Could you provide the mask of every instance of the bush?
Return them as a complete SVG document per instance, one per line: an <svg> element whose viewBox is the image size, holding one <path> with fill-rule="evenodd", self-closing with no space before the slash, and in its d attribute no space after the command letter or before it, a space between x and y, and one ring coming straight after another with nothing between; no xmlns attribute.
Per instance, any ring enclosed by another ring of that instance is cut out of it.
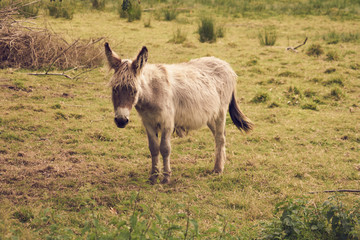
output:
<svg viewBox="0 0 360 240"><path fill-rule="evenodd" d="M266 27L268 28L264 28L262 32L261 30L258 35L258 38L261 46L274 46L276 42L277 38L277 34L275 28L271 27Z"/></svg>
<svg viewBox="0 0 360 240"><path fill-rule="evenodd" d="M335 197L331 197L320 205L318 205L302 199L285 201L278 204L275 209L275 215L271 222L262 224L262 228L260 233L261 239L325 239L330 240L345 239L354 240L360 238L359 224L360 214L360 204L358 201L351 210L347 208ZM276 215L280 213L280 217L276 216Z"/></svg>
<svg viewBox="0 0 360 240"><path fill-rule="evenodd" d="M106 1L104 0L91 0L92 4L92 7L97 10L104 10L105 8Z"/></svg>
<svg viewBox="0 0 360 240"><path fill-rule="evenodd" d="M141 7L137 1L134 1L124 0L122 4L118 6L118 11L120 18L127 18L129 22L133 22L135 20L140 20L142 12Z"/></svg>
<svg viewBox="0 0 360 240"><path fill-rule="evenodd" d="M73 18L74 11L72 10L71 5L66 3L60 2L50 2L49 4L48 2L47 8L49 11L49 15L56 18L62 18L69 19L69 20Z"/></svg>
<svg viewBox="0 0 360 240"><path fill-rule="evenodd" d="M198 33L200 37L200 39L199 37L200 42L208 42L213 43L211 42L216 42L216 37L214 20L210 17L202 17L200 20L200 24L198 28Z"/></svg>
<svg viewBox="0 0 360 240"><path fill-rule="evenodd" d="M318 57L324 53L324 52L320 44L313 44L307 49L306 54L309 56L314 56Z"/></svg>
<svg viewBox="0 0 360 240"><path fill-rule="evenodd" d="M342 89L337 88L333 88L335 89L332 89L330 93L330 97L336 100L337 101L341 99L344 95L341 90Z"/></svg>
<svg viewBox="0 0 360 240"><path fill-rule="evenodd" d="M306 109L311 110L318 111L317 105L314 103L307 103L301 106L302 109Z"/></svg>

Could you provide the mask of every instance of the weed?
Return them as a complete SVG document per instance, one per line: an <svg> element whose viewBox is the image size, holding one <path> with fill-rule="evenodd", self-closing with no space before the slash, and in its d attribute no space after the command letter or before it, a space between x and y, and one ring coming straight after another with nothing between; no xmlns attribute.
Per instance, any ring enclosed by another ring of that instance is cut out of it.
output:
<svg viewBox="0 0 360 240"><path fill-rule="evenodd" d="M337 52L338 51L333 50L331 51L329 51L326 55L326 60L329 61L337 61L339 60L339 56Z"/></svg>
<svg viewBox="0 0 360 240"><path fill-rule="evenodd" d="M317 105L314 103L307 103L301 106L302 109L306 109L311 110L318 111Z"/></svg>
<svg viewBox="0 0 360 240"><path fill-rule="evenodd" d="M344 86L344 82L343 82L342 78L337 77L339 78L334 78L324 82L323 83L324 86L334 85L338 85L343 87Z"/></svg>
<svg viewBox="0 0 360 240"><path fill-rule="evenodd" d="M314 56L318 57L324 53L324 51L321 46L320 44L313 44L307 49L306 54L309 56Z"/></svg>
<svg viewBox="0 0 360 240"><path fill-rule="evenodd" d="M338 101L339 100L344 96L343 91L342 93L341 89L337 88L335 88L331 90L329 97L330 97Z"/></svg>
<svg viewBox="0 0 360 240"><path fill-rule="evenodd" d="M302 77L298 74L293 72L287 71L283 72L278 74L279 77L290 77L295 78Z"/></svg>
<svg viewBox="0 0 360 240"><path fill-rule="evenodd" d="M309 89L304 91L304 96L308 98L310 98L315 96L318 94L314 91Z"/></svg>
<svg viewBox="0 0 360 240"><path fill-rule="evenodd" d="M214 20L210 17L203 17L200 19L200 23L198 27L198 33L200 37L200 39L199 37L200 42L209 42L211 43L216 41L216 37Z"/></svg>
<svg viewBox="0 0 360 240"><path fill-rule="evenodd" d="M255 59L251 60L249 60L246 64L246 66L253 66L257 64L259 62Z"/></svg>
<svg viewBox="0 0 360 240"><path fill-rule="evenodd" d="M169 42L175 43L176 44L180 44L186 41L187 37L187 34L183 32L179 27L176 32L173 33L173 37Z"/></svg>
<svg viewBox="0 0 360 240"><path fill-rule="evenodd" d="M69 118L66 116L67 115L63 113L59 111L60 112L56 112L55 115L55 119L58 120L66 120Z"/></svg>
<svg viewBox="0 0 360 240"><path fill-rule="evenodd" d="M324 73L329 74L333 73L337 70L334 68L329 68L325 70Z"/></svg>
<svg viewBox="0 0 360 240"><path fill-rule="evenodd" d="M34 215L31 211L30 209L22 207L23 208L21 208L13 213L13 217L18 220L22 223L26 223L31 221L34 217Z"/></svg>
<svg viewBox="0 0 360 240"><path fill-rule="evenodd" d="M280 213L280 217L275 216L271 222L263 224L260 234L261 239L326 239L332 240L339 239L357 239L360 233L357 227L358 221L360 217L360 205L358 201L352 209L348 209L343 203L339 201L337 197L331 197L326 201L325 201L320 205L312 203L302 199L293 200L291 199L277 204L275 210L275 214Z"/></svg>
<svg viewBox="0 0 360 240"><path fill-rule="evenodd" d="M61 105L60 104L56 104L50 107L53 109L60 109L61 107Z"/></svg>
<svg viewBox="0 0 360 240"><path fill-rule="evenodd" d="M274 102L273 102L267 107L269 108L273 108L280 107L280 105L278 103Z"/></svg>
<svg viewBox="0 0 360 240"><path fill-rule="evenodd" d="M350 63L350 68L353 70L359 70L360 68L360 64L356 63L352 63L351 65Z"/></svg>
<svg viewBox="0 0 360 240"><path fill-rule="evenodd" d="M285 94L288 99L289 99L288 104L295 105L299 104L300 100L303 97L301 91L296 87L294 87L290 86Z"/></svg>
<svg viewBox="0 0 360 240"><path fill-rule="evenodd" d="M261 46L274 46L276 42L277 38L277 33L275 28L273 27L266 27L261 31L259 32L258 37L259 41Z"/></svg>
<svg viewBox="0 0 360 240"><path fill-rule="evenodd" d="M268 101L269 99L270 101L270 97L268 93L262 92L260 92L256 94L251 101L253 103L264 103Z"/></svg>
<svg viewBox="0 0 360 240"><path fill-rule="evenodd" d="M32 4L23 6L19 9L19 13L26 18L35 17L37 16L40 8L41 7L37 4Z"/></svg>

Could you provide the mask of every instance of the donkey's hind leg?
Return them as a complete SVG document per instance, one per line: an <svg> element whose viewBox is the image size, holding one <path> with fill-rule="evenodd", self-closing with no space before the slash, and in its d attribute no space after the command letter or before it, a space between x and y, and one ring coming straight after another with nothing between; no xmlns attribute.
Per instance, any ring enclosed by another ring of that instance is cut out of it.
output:
<svg viewBox="0 0 360 240"><path fill-rule="evenodd" d="M215 121L215 129L214 133L215 141L215 163L214 170L212 170L216 173L222 173L224 166L226 158L225 143L225 129L226 117L226 113L225 111L221 111L218 117Z"/></svg>
<svg viewBox="0 0 360 240"><path fill-rule="evenodd" d="M146 129L147 134L148 138L149 147L152 159L152 164L151 175L149 179L149 180L151 184L155 184L157 180L159 173L158 165L159 159L160 145L159 147L158 134L156 128L151 127L147 126Z"/></svg>

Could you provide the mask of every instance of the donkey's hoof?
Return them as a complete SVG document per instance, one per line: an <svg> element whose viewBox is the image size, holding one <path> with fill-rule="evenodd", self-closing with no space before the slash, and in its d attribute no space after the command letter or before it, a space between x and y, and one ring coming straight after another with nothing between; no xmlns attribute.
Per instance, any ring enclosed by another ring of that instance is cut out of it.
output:
<svg viewBox="0 0 360 240"><path fill-rule="evenodd" d="M162 181L161 180L161 184L170 184L170 177L164 177Z"/></svg>
<svg viewBox="0 0 360 240"><path fill-rule="evenodd" d="M224 171L221 169L214 168L212 172L212 173L216 174L220 174Z"/></svg>
<svg viewBox="0 0 360 240"><path fill-rule="evenodd" d="M154 175L152 175L148 180L149 183L153 185L157 183L157 180L158 176Z"/></svg>

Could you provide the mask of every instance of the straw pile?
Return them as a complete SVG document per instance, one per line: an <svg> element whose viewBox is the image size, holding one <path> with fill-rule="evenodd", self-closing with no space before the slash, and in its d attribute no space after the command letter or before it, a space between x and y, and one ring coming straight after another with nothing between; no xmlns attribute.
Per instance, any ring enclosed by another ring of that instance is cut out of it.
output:
<svg viewBox="0 0 360 240"><path fill-rule="evenodd" d="M86 41L82 40L77 40L73 43L69 43L59 36L45 28L39 28L31 26L25 22L15 18L19 13L19 9L25 5L20 2L0 10L0 68L12 67L16 68L37 69L43 69L51 66L60 69L68 69L78 67L86 67L90 68L101 65L102 61L102 48L97 44L101 39Z"/></svg>

